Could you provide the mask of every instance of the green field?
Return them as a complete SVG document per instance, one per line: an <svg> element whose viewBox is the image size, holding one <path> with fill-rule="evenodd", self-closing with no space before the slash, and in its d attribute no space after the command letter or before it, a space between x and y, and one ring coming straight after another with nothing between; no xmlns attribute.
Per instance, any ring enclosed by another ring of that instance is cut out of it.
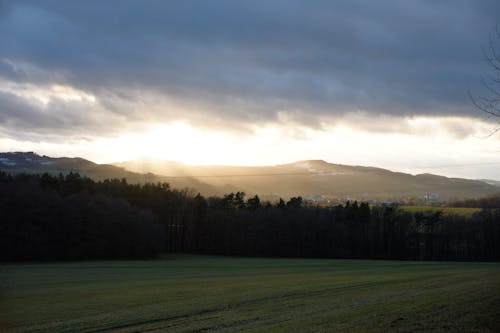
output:
<svg viewBox="0 0 500 333"><path fill-rule="evenodd" d="M12 331L29 332L207 332L214 331L233 332L238 331L261 332L415 332L443 331L464 332L500 332L500 263L471 263L306 259L280 259L190 256L179 255L146 261L112 261L0 265L0 272L0 321Z"/></svg>
<svg viewBox="0 0 500 333"><path fill-rule="evenodd" d="M420 212L424 213L429 212L435 212L440 211L444 213L442 214L448 215L452 215L471 216L475 213L481 211L481 208L459 207L446 207L424 206L400 206L400 208L406 211L413 213Z"/></svg>

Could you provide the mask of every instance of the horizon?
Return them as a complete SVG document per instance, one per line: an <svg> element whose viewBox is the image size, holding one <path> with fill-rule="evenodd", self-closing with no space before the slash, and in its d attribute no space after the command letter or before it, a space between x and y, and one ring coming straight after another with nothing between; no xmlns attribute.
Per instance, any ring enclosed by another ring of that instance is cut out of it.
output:
<svg viewBox="0 0 500 333"><path fill-rule="evenodd" d="M489 91L483 80L488 79L492 69L485 59L484 49L500 50L500 40L497 36L499 3L494 1L435 3L429 0L416 3L344 1L331 2L315 1L236 2L220 0L211 2L151 1L147 5L133 1L85 2L0 0L0 33L4 36L0 53L0 151L35 151L48 156L77 156L99 163L114 163L144 157L179 162L189 165L266 166L320 159L336 164L370 166L413 174L431 173L453 178L500 180L500 134L498 117L490 117L475 106L469 95L476 99L486 98Z"/></svg>
<svg viewBox="0 0 500 333"><path fill-rule="evenodd" d="M240 167L244 168L261 167L274 167L305 162L323 162L328 164L344 166L377 168L387 170L394 173L405 173L414 176L427 174L446 177L451 179L455 178L488 181L500 181L500 179L488 178L469 178L465 177L444 175L436 172L432 172L432 169L455 167L467 167L471 165L436 166L428 167L429 171L417 172L416 173L405 170L400 170L392 168L375 165L363 164L345 164L318 158L314 159L296 160L292 160L274 164L254 164L250 165L234 164L193 164L172 160L151 157L145 156L130 160L115 160L107 162L99 162L82 156L72 155L66 155L56 156L44 154L34 151L0 151L0 153L18 153L23 154L32 153L39 156L43 156L51 158L82 158L93 163L105 165L114 165L116 166L123 163L132 162L165 163L175 163L190 167ZM189 175L188 177L206 177L203 175ZM182 178L182 176L172 176L175 178ZM146 169L140 172L144 173L148 172ZM230 175L227 177L234 177L238 175ZM160 175L168 177L168 174ZM127 169L127 167L122 167Z"/></svg>

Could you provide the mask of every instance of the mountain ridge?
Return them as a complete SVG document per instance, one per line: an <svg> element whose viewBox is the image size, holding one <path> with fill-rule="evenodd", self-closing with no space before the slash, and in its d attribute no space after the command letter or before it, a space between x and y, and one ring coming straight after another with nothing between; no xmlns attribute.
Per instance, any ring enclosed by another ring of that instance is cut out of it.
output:
<svg viewBox="0 0 500 333"><path fill-rule="evenodd" d="M55 158L30 152L0 153L0 169L9 172L53 173L64 172L78 172L97 180L109 178L125 178L130 182L167 182L177 188L189 188L207 195L219 195L230 192L243 191L250 195L257 194L265 198L275 199L279 197L287 198L299 195L316 201L346 198L354 198L360 200L384 200L391 199L407 201L413 198L426 198L438 202L452 199L475 198L500 192L500 187L483 181L460 178L452 178L426 173L414 175L370 166L355 166L330 163L323 160L304 160L271 166L194 166L172 161L160 161L149 159L126 161L109 164L100 164L78 157L61 157Z"/></svg>
<svg viewBox="0 0 500 333"><path fill-rule="evenodd" d="M121 167L110 164L98 164L80 157L51 157L44 155L39 155L33 152L5 152L0 154L0 170L13 173L42 173L47 172L52 174L77 172L84 176L87 176L97 181L106 179L117 178L119 179L124 178L131 183L160 182L165 182L165 177L149 172L145 173L139 173L131 171ZM209 185L193 179L169 179L168 182L172 187L181 188L187 188L200 191L209 192L218 192L218 190Z"/></svg>
<svg viewBox="0 0 500 333"><path fill-rule="evenodd" d="M458 178L452 178L426 173L414 175L370 166L354 166L330 163L323 160L303 160L295 162L270 166L192 166L169 161L134 160L114 164L137 172L146 171L167 176L176 177L189 176L200 179L214 186L228 185L252 194L288 197L300 194L304 196L321 196L325 198L344 197L353 197L361 199L403 198L432 196L436 198L450 199L481 196L500 192L500 187L477 180Z"/></svg>

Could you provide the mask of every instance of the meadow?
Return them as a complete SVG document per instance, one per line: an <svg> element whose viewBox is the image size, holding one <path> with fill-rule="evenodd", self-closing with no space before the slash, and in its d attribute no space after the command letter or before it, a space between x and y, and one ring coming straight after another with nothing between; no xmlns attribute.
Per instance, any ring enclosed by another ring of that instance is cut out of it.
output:
<svg viewBox="0 0 500 333"><path fill-rule="evenodd" d="M0 264L0 320L6 332L207 332L213 331L228 332L242 331L251 332L500 332L500 263L313 259L255 258L179 255L168 255L159 259L138 261L113 261Z"/></svg>
<svg viewBox="0 0 500 333"><path fill-rule="evenodd" d="M481 208L463 207L453 207L445 206L441 207L433 206L408 206L404 205L399 207L403 210L412 213L428 213L441 212L445 215L456 215L469 217L476 213L481 211Z"/></svg>

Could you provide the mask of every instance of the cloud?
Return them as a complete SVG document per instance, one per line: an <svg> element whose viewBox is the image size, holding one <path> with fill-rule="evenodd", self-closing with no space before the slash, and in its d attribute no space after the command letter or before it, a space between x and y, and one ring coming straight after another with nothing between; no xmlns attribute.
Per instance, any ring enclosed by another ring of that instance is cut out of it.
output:
<svg viewBox="0 0 500 333"><path fill-rule="evenodd" d="M57 130L85 134L100 132L112 133L114 127L150 122L167 122L178 119L210 126L246 126L260 123L292 121L315 128L359 111L374 117L449 116L473 116L475 112L467 96L467 90L479 89L479 77L486 69L479 49L488 42L488 34L495 25L500 6L497 1L415 2L381 1L202 1L91 1L77 2L49 1L0 1L0 33L3 37L0 52L0 77L5 81L37 87L64 86L95 97L96 103L55 99L43 108L28 103L11 92L0 95L0 117L4 128L28 128L36 132Z"/></svg>
<svg viewBox="0 0 500 333"><path fill-rule="evenodd" d="M124 117L111 113L100 105L94 96L67 86L54 85L48 86L38 86L30 84L22 84L10 82L0 81L0 132L7 136L24 140L37 140L50 138L69 139L91 137L96 135L105 136L116 134L127 125Z"/></svg>

